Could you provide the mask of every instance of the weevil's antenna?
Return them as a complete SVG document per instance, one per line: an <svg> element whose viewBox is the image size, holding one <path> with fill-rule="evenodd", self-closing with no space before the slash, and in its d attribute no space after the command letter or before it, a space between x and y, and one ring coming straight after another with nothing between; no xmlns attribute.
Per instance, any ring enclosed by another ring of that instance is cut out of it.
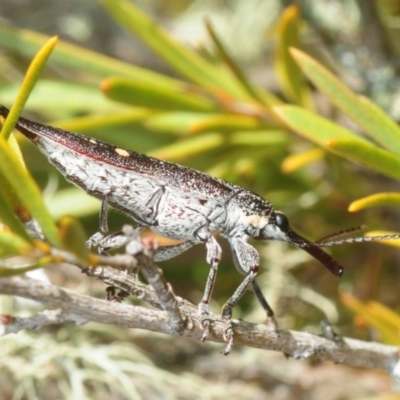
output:
<svg viewBox="0 0 400 400"><path fill-rule="evenodd" d="M314 246L321 247L325 247L345 244L358 243L376 241L389 240L400 239L400 233L396 233L398 234L383 235L379 236L365 236L361 237L349 238L339 240L320 243L318 242L314 243Z"/></svg>
<svg viewBox="0 0 400 400"><path fill-rule="evenodd" d="M328 239L338 238L338 237L346 235L350 233L351 233L365 229L366 227L365 225L361 225L359 226L358 226L350 228L336 232L333 233L323 237L316 241L315 240L315 244L320 244L324 242L327 242Z"/></svg>

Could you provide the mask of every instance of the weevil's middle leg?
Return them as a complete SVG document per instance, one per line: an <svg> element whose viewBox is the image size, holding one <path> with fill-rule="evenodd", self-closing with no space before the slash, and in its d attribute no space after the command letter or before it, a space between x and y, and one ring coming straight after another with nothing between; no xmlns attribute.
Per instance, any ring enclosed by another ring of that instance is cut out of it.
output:
<svg viewBox="0 0 400 400"><path fill-rule="evenodd" d="M175 257L191 248L192 247L196 244L198 244L198 242L192 241L187 241L175 245L163 246L158 247L156 253L154 257L155 262L168 260Z"/></svg>
<svg viewBox="0 0 400 400"><path fill-rule="evenodd" d="M221 258L222 251L220 246L214 237L210 236L206 242L207 254L206 258L211 267L206 283L206 285L202 300L198 307L199 312L203 329L203 334L201 338L202 342L206 340L209 333L210 324L209 315L209 304L211 296L214 286L219 262Z"/></svg>

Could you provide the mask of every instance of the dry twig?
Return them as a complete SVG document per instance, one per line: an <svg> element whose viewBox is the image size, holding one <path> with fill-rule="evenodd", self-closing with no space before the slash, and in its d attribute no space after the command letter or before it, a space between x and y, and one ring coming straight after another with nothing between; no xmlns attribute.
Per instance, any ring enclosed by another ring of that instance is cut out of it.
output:
<svg viewBox="0 0 400 400"><path fill-rule="evenodd" d="M79 324L95 322L145 330L200 339L203 332L196 306L182 299L175 297L170 287L165 281L161 270L154 265L152 259L152 248L142 246L142 250L131 255L152 287L144 284L120 269L107 266L101 266L84 270L88 275L97 277L104 282L136 296L155 307L155 310L144 307L111 302L76 293L52 284L22 276L0 279L0 293L17 296L37 301L45 305L47 310L28 318L4 317L0 320L0 335L15 333L24 329L39 329L43 326L71 321ZM283 352L286 356L298 359L329 360L351 366L384 370L399 378L400 374L398 347L340 337L335 334L320 336L304 332L285 330L274 331L261 324L254 324L242 321L234 321L235 345L240 345ZM208 340L224 343L223 337L225 322L219 317L212 315L212 323ZM324 326L324 332L332 332L330 327Z"/></svg>

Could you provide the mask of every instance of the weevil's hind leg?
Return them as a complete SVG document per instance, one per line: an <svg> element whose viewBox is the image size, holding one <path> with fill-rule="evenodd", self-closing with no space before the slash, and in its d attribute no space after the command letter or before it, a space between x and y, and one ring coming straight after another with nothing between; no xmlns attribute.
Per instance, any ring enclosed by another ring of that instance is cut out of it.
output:
<svg viewBox="0 0 400 400"><path fill-rule="evenodd" d="M209 311L209 306L210 300L214 286L217 273L218 265L221 258L222 251L220 246L214 237L211 236L207 239L206 244L207 254L206 258L207 262L211 265L211 267L206 283L206 285L202 300L198 307L199 312L203 329L203 334L201 338L202 342L206 340L209 333L210 326Z"/></svg>
<svg viewBox="0 0 400 400"><path fill-rule="evenodd" d="M232 318L232 313L233 309L249 286L254 280L259 269L259 263L260 261L258 253L256 249L240 238L230 238L229 240L234 256L234 257L238 264L238 268L244 272L246 276L234 293L228 300L223 307L222 312L222 317L225 321L225 330L224 337L227 342L227 346L223 354L229 354L233 345L234 337ZM262 293L260 289L258 293ZM258 285L255 286L259 289Z"/></svg>
<svg viewBox="0 0 400 400"><path fill-rule="evenodd" d="M265 311L267 315L267 326L274 330L278 330L278 325L274 316L274 312L273 310L267 301L255 279L252 282L252 287L255 294L259 302Z"/></svg>

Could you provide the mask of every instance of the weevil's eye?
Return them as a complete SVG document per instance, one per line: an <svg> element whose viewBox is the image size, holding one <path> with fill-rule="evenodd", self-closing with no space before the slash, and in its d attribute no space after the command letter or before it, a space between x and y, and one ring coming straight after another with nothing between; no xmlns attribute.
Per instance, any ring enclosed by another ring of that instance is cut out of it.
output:
<svg viewBox="0 0 400 400"><path fill-rule="evenodd" d="M289 222L286 216L283 214L279 212L276 212L275 217L275 223L278 228L280 228L281 231L286 232L289 230Z"/></svg>

